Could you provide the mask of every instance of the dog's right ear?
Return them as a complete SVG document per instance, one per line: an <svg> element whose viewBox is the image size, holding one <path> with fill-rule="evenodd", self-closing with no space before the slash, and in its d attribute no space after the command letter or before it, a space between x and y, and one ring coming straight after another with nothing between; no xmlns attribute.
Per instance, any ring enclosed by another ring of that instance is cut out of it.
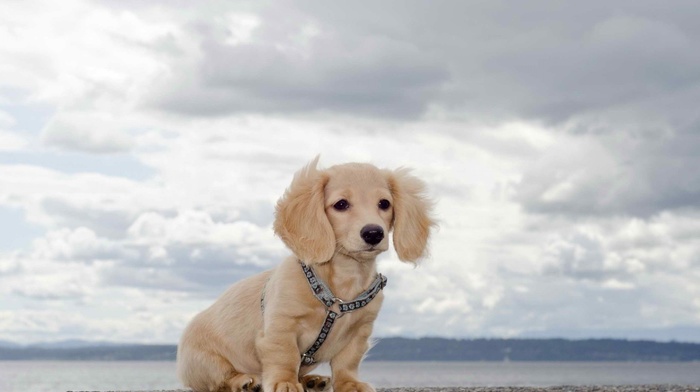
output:
<svg viewBox="0 0 700 392"><path fill-rule="evenodd" d="M313 161L296 173L291 184L277 204L274 225L275 232L301 261L308 264L325 262L331 259L335 252L335 238L333 230L325 212L324 190L328 180L328 176L325 172L317 170L318 156Z"/></svg>
<svg viewBox="0 0 700 392"><path fill-rule="evenodd" d="M424 182L409 174L410 170L404 168L393 171L385 171L393 199L394 210L393 229L393 237L394 247L400 260L414 263L426 255L431 228L436 225L431 215L432 203L427 197Z"/></svg>

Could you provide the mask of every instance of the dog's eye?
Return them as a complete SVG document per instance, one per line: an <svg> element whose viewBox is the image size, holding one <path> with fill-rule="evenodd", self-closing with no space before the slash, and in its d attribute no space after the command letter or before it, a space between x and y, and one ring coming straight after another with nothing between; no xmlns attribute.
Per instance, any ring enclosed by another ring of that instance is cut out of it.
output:
<svg viewBox="0 0 700 392"><path fill-rule="evenodd" d="M385 199L381 199L378 204L378 207L383 210L386 210L390 208L391 207L391 203L387 200Z"/></svg>
<svg viewBox="0 0 700 392"><path fill-rule="evenodd" d="M333 208L339 211L347 210L350 206L349 202L347 200L343 199L341 199L333 205Z"/></svg>

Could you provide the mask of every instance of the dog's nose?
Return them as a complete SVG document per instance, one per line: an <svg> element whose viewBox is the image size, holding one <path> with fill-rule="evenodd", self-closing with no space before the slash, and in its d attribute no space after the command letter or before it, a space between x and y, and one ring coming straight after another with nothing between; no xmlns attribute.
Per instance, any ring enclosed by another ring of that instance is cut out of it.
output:
<svg viewBox="0 0 700 392"><path fill-rule="evenodd" d="M383 228L377 225L371 224L363 227L360 234L363 239L366 243L371 245L375 245L381 242L384 237L384 233Z"/></svg>

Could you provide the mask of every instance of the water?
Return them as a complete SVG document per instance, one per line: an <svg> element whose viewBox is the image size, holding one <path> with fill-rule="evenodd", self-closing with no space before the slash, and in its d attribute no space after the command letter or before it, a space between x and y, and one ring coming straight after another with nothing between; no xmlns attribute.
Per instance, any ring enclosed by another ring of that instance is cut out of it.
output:
<svg viewBox="0 0 700 392"><path fill-rule="evenodd" d="M700 385L700 362L666 363L632 362L388 362L368 361L363 363L360 374L362 379L371 383L376 387L423 386L447 387L452 386L538 386L571 385L677 384ZM121 361L0 361L0 392L42 392L100 390L136 390L177 389L182 387L175 377L175 362ZM329 367L319 369L317 373L329 374Z"/></svg>

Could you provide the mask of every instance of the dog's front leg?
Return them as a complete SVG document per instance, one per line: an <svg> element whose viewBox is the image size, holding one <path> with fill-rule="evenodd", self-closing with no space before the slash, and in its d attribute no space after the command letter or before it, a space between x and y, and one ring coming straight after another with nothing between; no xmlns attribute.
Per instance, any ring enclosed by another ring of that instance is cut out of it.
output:
<svg viewBox="0 0 700 392"><path fill-rule="evenodd" d="M374 388L370 385L358 380L358 371L360 363L369 348L369 340L372 330L372 323L369 322L360 327L356 334L351 340L331 361L331 366L334 392L375 392Z"/></svg>
<svg viewBox="0 0 700 392"><path fill-rule="evenodd" d="M285 331L267 331L259 337L257 343L257 349L262 365L263 391L268 392L304 392L303 385L299 382L298 371L300 364L300 355L296 340L297 338L295 332Z"/></svg>

